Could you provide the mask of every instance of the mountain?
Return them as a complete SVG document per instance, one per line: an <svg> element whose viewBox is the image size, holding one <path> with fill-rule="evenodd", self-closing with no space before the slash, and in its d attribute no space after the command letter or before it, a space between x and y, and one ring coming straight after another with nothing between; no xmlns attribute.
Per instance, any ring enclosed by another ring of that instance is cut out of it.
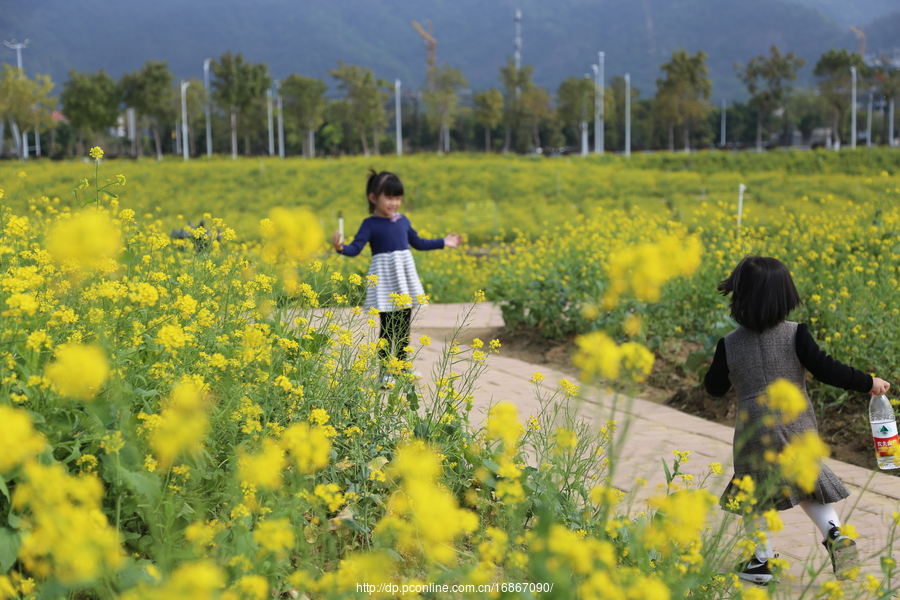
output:
<svg viewBox="0 0 900 600"><path fill-rule="evenodd" d="M371 67L378 77L391 81L400 78L406 91L421 86L425 75L425 48L410 21L432 21L439 62L460 67L475 90L499 85L498 69L513 52L513 15L516 8L522 9L522 63L534 65L534 81L554 91L563 78L590 73L599 49L604 51L606 79L629 72L644 96L653 95L660 64L668 60L673 50L706 51L716 99L747 96L732 67L777 45L783 52L793 51L813 64L830 47L856 48L856 38L838 18L882 17L889 0L583 0L557 0L551 3L534 0L333 0L326 2L287 0L155 0L151 2L84 0L38 0L6 4L0 16L0 39L31 40L22 57L27 73L48 73L57 84L66 81L68 70L87 71L105 70L116 78L152 59L167 61L177 78L203 77L203 59L216 58L228 50L242 53L249 62L266 62L275 78L295 72L333 82L327 73L341 61ZM3 60L15 64L15 52L1 48ZM811 65L801 73L801 82L811 80Z"/></svg>
<svg viewBox="0 0 900 600"><path fill-rule="evenodd" d="M895 0L790 0L798 4L821 12L838 23L846 29L851 25L857 26L864 25L888 15L900 8Z"/></svg>

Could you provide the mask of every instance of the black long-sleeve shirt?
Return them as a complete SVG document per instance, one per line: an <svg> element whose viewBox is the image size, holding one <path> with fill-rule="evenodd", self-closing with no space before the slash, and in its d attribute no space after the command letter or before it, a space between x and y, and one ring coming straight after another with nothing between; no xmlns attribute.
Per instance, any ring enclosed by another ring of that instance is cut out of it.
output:
<svg viewBox="0 0 900 600"><path fill-rule="evenodd" d="M871 376L836 360L820 348L810 333L806 324L800 323L797 328L795 343L796 353L803 367L812 374L814 378L828 385L864 393L871 391L873 383ZM719 340L712 364L704 379L704 385L708 393L714 396L723 396L731 387L724 338Z"/></svg>

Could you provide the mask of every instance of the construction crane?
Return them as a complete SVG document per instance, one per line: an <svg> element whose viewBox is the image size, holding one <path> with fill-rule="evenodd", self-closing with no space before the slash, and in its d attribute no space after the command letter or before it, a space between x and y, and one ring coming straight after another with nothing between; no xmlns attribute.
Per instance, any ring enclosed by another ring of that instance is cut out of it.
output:
<svg viewBox="0 0 900 600"><path fill-rule="evenodd" d="M861 57L865 58L866 42L866 36L863 30L863 27L861 26L857 28L851 25L850 30L858 37L859 41L859 53Z"/></svg>
<svg viewBox="0 0 900 600"><path fill-rule="evenodd" d="M428 28L427 32L417 21L413 20L412 24L419 34L424 38L427 52L428 77L429 89L432 87L432 73L436 66L436 55L437 41L433 36L431 21L426 21Z"/></svg>

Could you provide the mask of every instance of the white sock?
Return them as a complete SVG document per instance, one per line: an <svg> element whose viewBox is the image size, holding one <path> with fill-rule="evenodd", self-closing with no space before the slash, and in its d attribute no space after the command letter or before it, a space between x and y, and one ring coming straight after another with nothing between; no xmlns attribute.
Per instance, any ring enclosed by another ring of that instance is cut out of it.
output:
<svg viewBox="0 0 900 600"><path fill-rule="evenodd" d="M760 563L764 563L770 558L774 557L774 553L771 541L771 534L768 532L765 519L760 516L752 517L746 515L743 519L744 528L752 540L754 532L761 532L765 537L765 543L757 543L754 553L755 557Z"/></svg>
<svg viewBox="0 0 900 600"><path fill-rule="evenodd" d="M832 504L823 504L814 501L804 500L799 505L819 529L826 539L831 528L836 526L840 528L841 522Z"/></svg>

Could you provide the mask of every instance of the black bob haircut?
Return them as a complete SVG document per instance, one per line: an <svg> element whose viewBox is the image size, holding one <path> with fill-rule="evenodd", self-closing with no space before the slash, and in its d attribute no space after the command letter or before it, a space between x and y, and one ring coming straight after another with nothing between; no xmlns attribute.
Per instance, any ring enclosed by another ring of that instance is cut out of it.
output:
<svg viewBox="0 0 900 600"><path fill-rule="evenodd" d="M369 198L369 194L373 194L376 199L383 194L388 197L402 197L404 194L404 188L402 182L396 174L384 171L376 173L374 169L370 168L366 188L366 197ZM374 212L375 206L371 201L367 201L370 214Z"/></svg>
<svg viewBox="0 0 900 600"><path fill-rule="evenodd" d="M716 287L725 296L731 293L731 316L741 325L748 329L760 333L782 322L792 310L801 304L801 299L786 265L776 258L748 255L743 258L728 277Z"/></svg>

